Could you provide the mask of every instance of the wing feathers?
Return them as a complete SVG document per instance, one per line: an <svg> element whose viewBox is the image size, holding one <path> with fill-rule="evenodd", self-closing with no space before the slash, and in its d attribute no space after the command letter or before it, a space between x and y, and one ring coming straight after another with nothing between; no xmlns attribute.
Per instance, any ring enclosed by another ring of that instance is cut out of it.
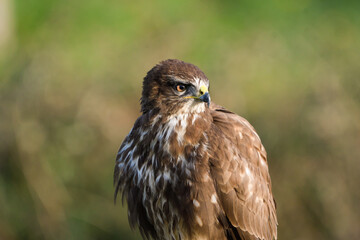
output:
<svg viewBox="0 0 360 240"><path fill-rule="evenodd" d="M213 144L210 148L210 171L215 183L221 206L231 225L236 228L240 236L245 240L252 239L258 239L271 240L277 238L277 223L275 205L271 190L271 184L266 157L266 152L257 134L252 126L245 119L214 104L213 103L211 111L213 119L212 133L210 135Z"/></svg>

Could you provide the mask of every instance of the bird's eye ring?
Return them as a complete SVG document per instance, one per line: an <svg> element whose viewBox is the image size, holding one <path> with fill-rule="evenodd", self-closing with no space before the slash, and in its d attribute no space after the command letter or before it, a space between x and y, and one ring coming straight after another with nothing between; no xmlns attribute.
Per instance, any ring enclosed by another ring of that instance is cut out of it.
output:
<svg viewBox="0 0 360 240"><path fill-rule="evenodd" d="M178 84L176 85L176 89L178 92L182 92L186 90L186 86L183 84Z"/></svg>

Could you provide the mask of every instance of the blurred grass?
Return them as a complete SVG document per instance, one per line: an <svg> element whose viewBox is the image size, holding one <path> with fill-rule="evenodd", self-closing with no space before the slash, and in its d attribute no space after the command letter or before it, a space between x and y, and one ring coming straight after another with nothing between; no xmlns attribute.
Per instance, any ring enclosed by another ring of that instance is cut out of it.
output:
<svg viewBox="0 0 360 240"><path fill-rule="evenodd" d="M112 170L117 149L138 115L142 79L152 66L163 59L178 58L198 65L210 77L212 99L250 120L258 131L268 152L274 192L278 205L279 239L360 239L360 193L358 189L360 165L360 28L359 1L309 0L301 1L189 1L140 1L0 0L0 164L0 239L138 239L139 235L129 230L125 208L113 204Z"/></svg>

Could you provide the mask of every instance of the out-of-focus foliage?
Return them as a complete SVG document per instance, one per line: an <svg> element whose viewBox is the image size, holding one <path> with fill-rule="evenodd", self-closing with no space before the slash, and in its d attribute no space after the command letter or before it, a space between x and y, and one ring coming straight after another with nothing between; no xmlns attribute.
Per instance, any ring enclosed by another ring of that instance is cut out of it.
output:
<svg viewBox="0 0 360 240"><path fill-rule="evenodd" d="M142 79L152 66L163 59L178 58L198 65L210 78L212 100L249 119L258 131L268 152L274 194L277 200L279 224L279 239L360 239L360 26L359 1L282 0L204 1L183 0L179 1L27 0L0 0L0 239L139 239L139 234L130 231L126 211L119 203L114 207L112 179L114 160L118 147L139 114L139 102Z"/></svg>

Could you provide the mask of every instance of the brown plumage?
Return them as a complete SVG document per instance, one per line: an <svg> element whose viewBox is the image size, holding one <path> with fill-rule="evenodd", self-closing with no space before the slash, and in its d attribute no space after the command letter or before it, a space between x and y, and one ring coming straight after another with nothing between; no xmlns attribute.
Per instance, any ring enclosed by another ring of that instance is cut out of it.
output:
<svg viewBox="0 0 360 240"><path fill-rule="evenodd" d="M275 202L272 195L266 152L254 128L243 118L211 102L208 91L209 81L203 72L194 65L177 60L167 60L160 63L150 70L144 79L141 103L142 115L136 121L133 128L123 142L117 156L114 177L116 187L115 196L120 192L128 205L128 214L130 226L139 228L144 239L217 239L268 240L277 239L277 223Z"/></svg>

